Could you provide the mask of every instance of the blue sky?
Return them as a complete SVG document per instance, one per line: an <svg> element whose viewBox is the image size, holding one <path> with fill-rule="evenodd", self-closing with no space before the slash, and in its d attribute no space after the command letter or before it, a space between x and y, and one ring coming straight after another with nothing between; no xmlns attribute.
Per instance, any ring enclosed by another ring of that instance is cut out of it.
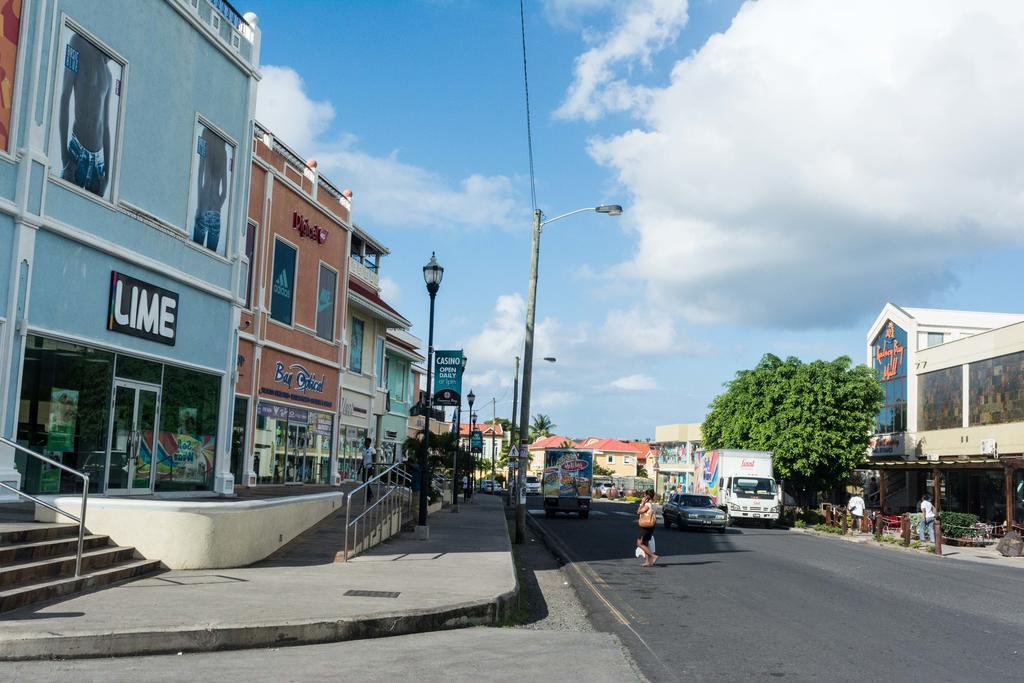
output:
<svg viewBox="0 0 1024 683"><path fill-rule="evenodd" d="M724 382L768 352L810 359L848 355L863 362L865 330L886 301L913 306L1020 312L1024 170L1019 122L1024 111L1023 3L968 3L765 0L747 4L730 0L526 0L526 27L538 203L548 216L602 203L622 203L626 213L618 218L583 213L550 226L544 231L538 299L538 354L559 358L535 367L533 412L546 412L567 436L653 437L655 424L699 421ZM237 5L260 16L263 72L258 117L338 184L354 191L354 219L393 250L384 262L385 292L426 339L427 299L420 270L433 250L447 270L437 301L436 347L465 347L478 405L496 396L499 416L510 414L513 359L520 351L529 260L531 214L518 2L490 0L365 1L340 3L259 0Z"/></svg>

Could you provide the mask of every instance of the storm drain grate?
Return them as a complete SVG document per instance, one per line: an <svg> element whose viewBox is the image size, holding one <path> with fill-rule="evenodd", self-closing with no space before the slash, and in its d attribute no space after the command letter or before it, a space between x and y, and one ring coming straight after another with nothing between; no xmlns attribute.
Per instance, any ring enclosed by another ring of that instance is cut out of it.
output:
<svg viewBox="0 0 1024 683"><path fill-rule="evenodd" d="M348 590L342 595L346 596L359 597L384 598L397 598L401 594L398 592L383 591L363 590Z"/></svg>

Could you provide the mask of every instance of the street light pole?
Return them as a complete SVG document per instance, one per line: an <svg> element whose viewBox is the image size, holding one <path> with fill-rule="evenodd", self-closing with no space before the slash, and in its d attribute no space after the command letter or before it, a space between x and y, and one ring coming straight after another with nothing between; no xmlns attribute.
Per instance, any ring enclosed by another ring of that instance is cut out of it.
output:
<svg viewBox="0 0 1024 683"><path fill-rule="evenodd" d="M533 358L534 332L540 241L543 226L574 214L586 211L593 211L614 216L622 215L622 207L618 205L602 205L596 207L582 208L560 215L546 221L542 220L543 213L539 208L534 211L531 264L525 330L523 362L523 377L520 416L520 450L519 455L520 467L517 476L517 482L519 489L517 495L515 543L525 543L526 506L525 485L525 463L528 456L528 431Z"/></svg>
<svg viewBox="0 0 1024 683"><path fill-rule="evenodd" d="M491 451L492 459L491 493L494 494L495 476L496 454L495 433L496 435L496 398L492 397L492 446Z"/></svg>
<svg viewBox="0 0 1024 683"><path fill-rule="evenodd" d="M432 410L432 375L434 350L433 343L435 298L443 276L443 269L437 261L434 252L431 259L423 269L424 278L430 299L426 391L426 412L424 424L423 442L421 446L420 461L420 490L418 524L416 530L416 538L426 541L429 537L429 529L427 525L429 495L430 491L430 477L428 469L428 457L430 437L430 421Z"/></svg>
<svg viewBox="0 0 1024 683"><path fill-rule="evenodd" d="M473 411L473 405L475 401L475 395L471 389L467 396L467 400L469 408L469 432L467 442L467 450L470 456L470 462L475 462L473 455L473 445L472 447L475 418ZM467 481L470 491L472 491L472 479L469 472L475 472L475 467L467 471L468 480Z"/></svg>

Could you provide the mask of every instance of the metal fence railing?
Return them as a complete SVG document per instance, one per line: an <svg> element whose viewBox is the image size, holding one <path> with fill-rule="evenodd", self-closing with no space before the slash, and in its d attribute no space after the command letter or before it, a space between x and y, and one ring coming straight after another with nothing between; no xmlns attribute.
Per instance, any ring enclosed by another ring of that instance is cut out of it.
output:
<svg viewBox="0 0 1024 683"><path fill-rule="evenodd" d="M413 519L412 477L405 471L402 464L398 463L388 467L351 491L346 500L344 543L344 557L345 561L371 547L399 533L405 524ZM353 510L353 501L357 507Z"/></svg>
<svg viewBox="0 0 1024 683"><path fill-rule="evenodd" d="M24 492L1 481L0 487L68 518L78 523L79 527L77 546L75 570L75 577L80 577L89 486L89 476L33 451L5 438L0 437L0 443L10 447L31 457L35 458L83 480L80 513L77 517L46 502L37 497Z"/></svg>

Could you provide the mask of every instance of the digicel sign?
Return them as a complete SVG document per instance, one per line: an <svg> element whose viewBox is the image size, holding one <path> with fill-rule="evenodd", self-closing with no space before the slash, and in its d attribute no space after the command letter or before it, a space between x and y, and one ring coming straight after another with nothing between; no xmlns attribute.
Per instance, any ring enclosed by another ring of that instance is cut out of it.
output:
<svg viewBox="0 0 1024 683"><path fill-rule="evenodd" d="M293 214L293 227L301 236L312 240L322 244L326 242L328 235L327 231L318 225L311 225L307 219L295 211Z"/></svg>

